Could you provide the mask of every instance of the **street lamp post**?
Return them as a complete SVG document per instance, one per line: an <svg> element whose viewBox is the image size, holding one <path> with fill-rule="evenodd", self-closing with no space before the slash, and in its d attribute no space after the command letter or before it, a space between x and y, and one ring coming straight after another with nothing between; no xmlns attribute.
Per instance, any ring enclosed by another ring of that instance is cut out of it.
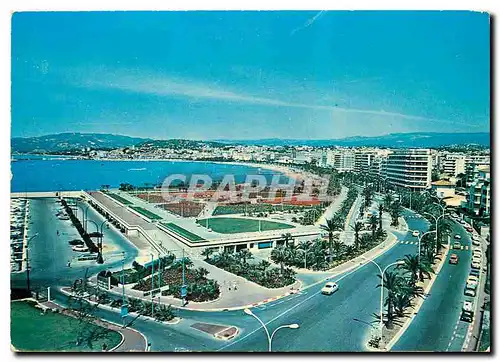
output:
<svg viewBox="0 0 500 362"><path fill-rule="evenodd" d="M392 266L397 265L399 265L403 263L403 261L397 261L388 265L382 270L378 263L377 263L372 259L368 259L362 256L362 260L363 259L374 264L379 270L381 274L381 285L380 306L380 318L379 329L380 337L382 340L383 330L383 305L384 285L384 275L387 269Z"/></svg>
<svg viewBox="0 0 500 362"><path fill-rule="evenodd" d="M28 294L30 291L30 279L29 274L30 270L29 263L29 245L32 239L39 235L36 233L27 241L26 246L26 264L27 280L27 284Z"/></svg>
<svg viewBox="0 0 500 362"><path fill-rule="evenodd" d="M154 318L154 305L153 292L154 286L153 288L154 280L154 256L152 252L151 254L151 265L152 269L151 276L151 314L152 312L151 317Z"/></svg>
<svg viewBox="0 0 500 362"><path fill-rule="evenodd" d="M246 314L252 316L257 319L264 329L266 333L268 341L268 351L272 353L272 340L277 331L284 328L296 329L299 328L299 325L295 323L294 324L284 325L280 326L274 330L270 335L269 331L266 326L260 318L253 313L250 309L246 308L244 311Z"/></svg>
<svg viewBox="0 0 500 362"><path fill-rule="evenodd" d="M443 207L443 212L441 216L436 217L432 214L427 212L423 212L426 214L431 216L435 221L436 243L436 253L438 249L438 223L439 219L444 218L447 214L444 213L444 209ZM440 206L442 205L437 205Z"/></svg>
<svg viewBox="0 0 500 362"><path fill-rule="evenodd" d="M420 265L421 244L421 241L425 235L436 232L435 230L433 231L428 231L418 237L418 261Z"/></svg>

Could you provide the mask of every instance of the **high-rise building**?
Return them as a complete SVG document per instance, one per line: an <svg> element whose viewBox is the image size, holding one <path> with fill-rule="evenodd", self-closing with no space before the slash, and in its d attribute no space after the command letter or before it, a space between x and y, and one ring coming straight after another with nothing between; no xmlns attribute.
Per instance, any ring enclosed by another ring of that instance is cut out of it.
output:
<svg viewBox="0 0 500 362"><path fill-rule="evenodd" d="M369 172L370 167L375 157L375 153L373 152L356 151L354 155L354 172L360 173L365 172L365 173Z"/></svg>
<svg viewBox="0 0 500 362"><path fill-rule="evenodd" d="M432 161L430 151L429 149L398 149L388 156L386 165L385 166L385 177L387 178L387 182L397 187L407 188L412 191L421 191L431 187Z"/></svg>
<svg viewBox="0 0 500 362"><path fill-rule="evenodd" d="M443 172L451 176L456 176L459 174L464 174L466 170L465 168L466 162L466 156L461 154L453 154L449 153L442 160L442 168Z"/></svg>
<svg viewBox="0 0 500 362"><path fill-rule="evenodd" d="M486 216L490 214L491 181L490 180L490 166L480 166L475 168L474 173L473 180L470 185L468 191L467 200L463 206L471 213L481 216Z"/></svg>

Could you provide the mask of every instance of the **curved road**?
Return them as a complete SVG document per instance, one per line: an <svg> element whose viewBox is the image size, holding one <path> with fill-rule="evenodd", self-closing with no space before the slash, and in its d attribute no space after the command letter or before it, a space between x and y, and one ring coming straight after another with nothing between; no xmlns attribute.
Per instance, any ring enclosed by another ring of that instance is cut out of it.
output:
<svg viewBox="0 0 500 362"><path fill-rule="evenodd" d="M271 331L283 324L299 323L300 329L281 329L273 340L273 351L363 351L372 329L369 323L373 321L372 313L379 313L380 290L375 287L379 281L377 268L372 264L368 263L332 279L339 283L339 291L331 296L325 296L320 293L323 283L313 285L299 293L253 309L254 313L260 317ZM267 338L259 323L252 317L245 314L241 311L209 312L178 310L177 314L183 319L178 325L167 325L140 318L133 323L133 327L144 334L151 343L153 351L267 351ZM66 239L56 238L54 226L63 222L56 218L48 200L38 200L34 205L33 215L39 215L33 226L40 234L31 247L32 286L65 286L84 274L85 267L73 266L69 269L66 264L71 254ZM460 279L466 276L466 270L461 272L446 263L434 285L431 295L424 304L419 314L393 350L436 350L431 341L443 340L439 346L448 344L448 327L454 328L455 323L450 321L456 316L455 311L441 321L438 328L428 321L436 319L433 303L442 299L444 294L453 293L454 303L461 299L461 293L456 293L456 288L461 288ZM409 233L400 233L396 235L400 242L375 260L383 267L417 250L417 239ZM237 326L240 330L239 335L230 341L217 340L205 333L190 327L195 322L214 323ZM138 251L114 229L105 230L105 240L126 251L128 265L135 257ZM428 222L405 211L409 230L427 230ZM121 318L117 312L101 308L99 316L112 322L121 323ZM460 285L452 290L445 289L447 270L456 278L447 284ZM52 298L64 304L67 298L58 291L52 290ZM108 261L105 265L109 268L122 266L120 257ZM24 283L24 275L15 275L11 284ZM89 267L89 275L104 268L91 263ZM89 209L89 218L98 221L101 217ZM466 265L465 257L461 256L459 267ZM447 302L442 302L438 311L445 310ZM432 336L427 332L422 332L423 328L432 329Z"/></svg>

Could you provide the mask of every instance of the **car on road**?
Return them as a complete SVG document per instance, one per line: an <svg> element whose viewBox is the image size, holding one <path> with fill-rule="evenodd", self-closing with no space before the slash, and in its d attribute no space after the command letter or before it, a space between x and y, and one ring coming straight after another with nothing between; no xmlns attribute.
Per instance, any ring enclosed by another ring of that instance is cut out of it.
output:
<svg viewBox="0 0 500 362"><path fill-rule="evenodd" d="M462 239L460 238L462 237L458 234L455 234L454 238L458 240Z"/></svg>
<svg viewBox="0 0 500 362"><path fill-rule="evenodd" d="M469 288L465 288L464 293L466 296L475 297L476 293L477 292L473 289Z"/></svg>
<svg viewBox="0 0 500 362"><path fill-rule="evenodd" d="M451 254L449 261L450 264L456 264L454 265L458 264L458 260L459 260L458 256L455 254Z"/></svg>
<svg viewBox="0 0 500 362"><path fill-rule="evenodd" d="M479 270L481 268L481 264L480 263L476 261L472 261L471 266L473 269L477 269Z"/></svg>
<svg viewBox="0 0 500 362"><path fill-rule="evenodd" d="M473 321L473 317L474 315L472 311L467 311L463 310L461 315L460 320L463 321L470 323Z"/></svg>
<svg viewBox="0 0 500 362"><path fill-rule="evenodd" d="M420 234L420 232L416 230L415 231L414 230L412 234L414 237L418 237Z"/></svg>
<svg viewBox="0 0 500 362"><path fill-rule="evenodd" d="M462 310L465 311L472 312L473 308L473 303L469 301L464 301Z"/></svg>
<svg viewBox="0 0 500 362"><path fill-rule="evenodd" d="M330 295L334 293L338 290L338 284L334 282L327 282L323 288L321 289L321 293L326 295Z"/></svg>
<svg viewBox="0 0 500 362"><path fill-rule="evenodd" d="M453 249L461 249L462 245L459 241L457 241L453 243Z"/></svg>
<svg viewBox="0 0 500 362"><path fill-rule="evenodd" d="M463 225L468 224L462 219L460 220L458 221Z"/></svg>

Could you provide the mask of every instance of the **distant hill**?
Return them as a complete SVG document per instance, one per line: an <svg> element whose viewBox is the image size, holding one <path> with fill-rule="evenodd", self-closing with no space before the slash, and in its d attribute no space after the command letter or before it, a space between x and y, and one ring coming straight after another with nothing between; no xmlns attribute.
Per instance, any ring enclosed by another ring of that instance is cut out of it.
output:
<svg viewBox="0 0 500 362"><path fill-rule="evenodd" d="M182 149L200 149L204 146L219 147L227 147L227 144L213 141L200 141L196 140L174 139L167 140L150 140L140 143L135 146L145 148L159 148Z"/></svg>
<svg viewBox="0 0 500 362"><path fill-rule="evenodd" d="M360 136L337 139L311 140L291 139L276 139L236 140L216 140L216 141L229 144L257 145L270 146L299 146L299 145L320 147L331 146L356 147L370 146L379 147L406 148L433 148L443 146L473 144L490 147L490 133L486 132L476 133L442 133L420 132L418 133L397 133L373 137L364 137Z"/></svg>
<svg viewBox="0 0 500 362"><path fill-rule="evenodd" d="M476 145L490 148L490 133L397 133L374 137L363 137L359 136L340 139L311 140L289 139L226 140L203 141L179 139L158 140L110 134L86 133L63 133L37 137L17 138L11 138L11 148L13 153L45 153L87 149L97 150L102 149L109 149L134 146L145 148L169 148L178 149L182 148L199 149L204 146L221 147L232 145L297 146L301 145L318 147L333 146L356 147L370 146L400 148L434 148L446 146L469 145Z"/></svg>
<svg viewBox="0 0 500 362"><path fill-rule="evenodd" d="M91 133L63 133L59 134L47 135L38 137L16 138L11 138L11 146L12 152L25 153L46 153L88 148L93 149L108 149L131 146L151 140L149 139L132 137L120 135Z"/></svg>

